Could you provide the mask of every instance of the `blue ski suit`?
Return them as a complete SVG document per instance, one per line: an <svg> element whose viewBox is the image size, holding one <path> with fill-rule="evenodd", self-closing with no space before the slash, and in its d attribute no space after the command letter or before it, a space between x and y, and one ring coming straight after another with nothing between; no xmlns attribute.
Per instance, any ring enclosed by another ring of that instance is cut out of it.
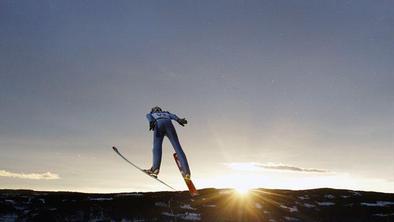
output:
<svg viewBox="0 0 394 222"><path fill-rule="evenodd" d="M171 121L174 120L178 121L179 117L172 113L163 111L164 112L152 112L147 114L146 116L149 122L156 121L156 124L154 128L153 153L153 161L152 170L160 169L161 162L162 156L162 143L165 135L168 137L179 159L183 175L184 174L189 174L190 176L190 171L187 159L185 154L181 146L175 129Z"/></svg>

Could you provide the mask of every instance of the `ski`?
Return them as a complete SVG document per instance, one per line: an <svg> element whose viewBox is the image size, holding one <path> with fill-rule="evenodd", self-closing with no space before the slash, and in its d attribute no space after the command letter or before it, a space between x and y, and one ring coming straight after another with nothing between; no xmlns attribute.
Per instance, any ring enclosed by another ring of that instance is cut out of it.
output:
<svg viewBox="0 0 394 222"><path fill-rule="evenodd" d="M123 159L128 163L130 164L137 169L147 175L161 183L167 187L175 191L177 191L177 190L163 181L157 178L152 176L147 173L141 168L130 161L120 153L118 149L114 146L112 148L114 151L116 153Z"/></svg>
<svg viewBox="0 0 394 222"><path fill-rule="evenodd" d="M193 197L198 195L198 192L195 187L192 181L189 179L184 178L183 175L182 176L187 186L191 196ZM176 153L174 153L173 156L178 167L181 173L182 174L182 170L181 165Z"/></svg>

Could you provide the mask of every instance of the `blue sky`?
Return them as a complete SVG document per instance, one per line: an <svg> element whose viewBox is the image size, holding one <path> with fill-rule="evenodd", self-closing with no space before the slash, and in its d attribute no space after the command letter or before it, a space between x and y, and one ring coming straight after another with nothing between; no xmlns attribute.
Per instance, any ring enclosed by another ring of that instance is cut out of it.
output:
<svg viewBox="0 0 394 222"><path fill-rule="evenodd" d="M240 177L246 180L256 179L256 183L248 186L300 189L326 186L333 187L394 192L394 86L394 18L393 1L187 1L39 1L0 1L0 188L27 188L43 190L74 190L92 192L144 191L165 189L129 167L113 154L110 146L117 145L133 161L144 167L150 166L152 137L145 116L152 106L158 105L188 119L190 123L186 128L178 127L178 133L189 160L195 182L198 187L236 187ZM165 141L161 178L184 190L179 173L171 158L172 147ZM319 173L293 169L316 169L324 171Z"/></svg>

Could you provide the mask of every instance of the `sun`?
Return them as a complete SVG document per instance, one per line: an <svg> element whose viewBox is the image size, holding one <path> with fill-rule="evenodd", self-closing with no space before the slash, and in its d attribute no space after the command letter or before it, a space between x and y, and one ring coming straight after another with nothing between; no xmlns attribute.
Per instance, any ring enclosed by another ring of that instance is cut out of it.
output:
<svg viewBox="0 0 394 222"><path fill-rule="evenodd" d="M242 196L243 196L247 195L250 190L249 188L243 187L238 187L240 188L235 188L235 191Z"/></svg>
<svg viewBox="0 0 394 222"><path fill-rule="evenodd" d="M239 194L241 196L246 196L248 194L251 189L250 187L245 184L239 184L238 186L234 187L234 189L238 195Z"/></svg>

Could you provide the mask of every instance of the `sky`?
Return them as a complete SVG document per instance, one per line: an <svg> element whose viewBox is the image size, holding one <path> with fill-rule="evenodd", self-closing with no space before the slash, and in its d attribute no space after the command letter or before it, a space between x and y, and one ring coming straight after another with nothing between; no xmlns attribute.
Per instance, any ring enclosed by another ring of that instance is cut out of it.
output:
<svg viewBox="0 0 394 222"><path fill-rule="evenodd" d="M394 2L389 0L279 1L206 1L202 0L158 1L18 1L0 0L0 188L94 192L160 191L168 189L131 167L112 151L113 144L129 159L143 168L150 167L152 159L152 136L145 116L152 106L158 105L188 120L189 124L184 127L175 124L192 172L192 178L197 188L211 187L305 189L323 187L394 192ZM168 140L164 141L160 178L180 190L186 189L172 156L173 150Z"/></svg>

